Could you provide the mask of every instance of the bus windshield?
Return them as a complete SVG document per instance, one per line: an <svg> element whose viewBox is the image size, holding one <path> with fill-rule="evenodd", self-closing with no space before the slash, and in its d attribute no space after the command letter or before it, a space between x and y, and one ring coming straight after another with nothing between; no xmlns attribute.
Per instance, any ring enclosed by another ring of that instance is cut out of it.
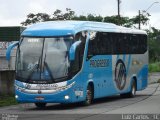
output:
<svg viewBox="0 0 160 120"><path fill-rule="evenodd" d="M38 83L42 83L57 82L62 80L67 79L68 74L68 70L70 66L70 63L68 57L68 52L73 40L72 41L73 37L65 37L45 38L38 38L24 37L21 41L20 45L17 52L16 71L16 79L25 82Z"/></svg>

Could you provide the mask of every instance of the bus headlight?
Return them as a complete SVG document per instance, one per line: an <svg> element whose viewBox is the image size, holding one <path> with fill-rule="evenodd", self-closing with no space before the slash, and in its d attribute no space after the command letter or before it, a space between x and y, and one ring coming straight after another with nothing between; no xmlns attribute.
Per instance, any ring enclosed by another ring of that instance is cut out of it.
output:
<svg viewBox="0 0 160 120"><path fill-rule="evenodd" d="M65 95L64 97L66 101L67 100L70 98L69 95Z"/></svg>
<svg viewBox="0 0 160 120"><path fill-rule="evenodd" d="M18 95L15 95L15 98L18 99Z"/></svg>

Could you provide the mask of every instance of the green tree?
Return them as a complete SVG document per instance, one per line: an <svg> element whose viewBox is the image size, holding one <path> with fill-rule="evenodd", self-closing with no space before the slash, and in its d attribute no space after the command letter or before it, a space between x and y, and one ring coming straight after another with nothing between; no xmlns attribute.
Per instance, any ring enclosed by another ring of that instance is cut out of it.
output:
<svg viewBox="0 0 160 120"><path fill-rule="evenodd" d="M58 10L54 11L53 16L51 19L52 20L63 20L64 19L63 14L61 10L57 9Z"/></svg>
<svg viewBox="0 0 160 120"><path fill-rule="evenodd" d="M52 15L50 15L46 13L36 13L38 14L31 13L27 15L27 18L24 22L20 23L24 26L25 26L39 22L49 21L53 20L51 21L60 20L70 20L74 18L75 14L76 13L69 8L66 8L66 10L64 14L61 10L58 9L54 11Z"/></svg>
<svg viewBox="0 0 160 120"><path fill-rule="evenodd" d="M148 13L144 14L137 15L131 18L130 19L131 24L135 27L137 27L134 25L138 25L140 21L140 24L145 25L147 25L147 23L149 20L149 18L150 14Z"/></svg>
<svg viewBox="0 0 160 120"><path fill-rule="evenodd" d="M76 16L76 15L71 19L74 20L87 21L87 17L83 15Z"/></svg>
<svg viewBox="0 0 160 120"><path fill-rule="evenodd" d="M75 12L69 8L66 8L66 11L64 13L60 10L58 9L54 11L52 15L50 15L46 13L39 13L37 14L31 13L27 15L27 19L24 22L20 23L24 26L25 26L39 22L47 21L64 20L79 20L88 21L107 22L112 23L123 26L128 27L132 27L139 23L139 17L138 15L134 17L130 18L129 17L125 17L121 16L120 18L116 15L111 16L107 16L103 17L100 15L89 14L85 16L86 15L78 15L80 16L75 15ZM145 15L141 15L141 23L143 24L147 24L147 22L149 19L149 14Z"/></svg>
<svg viewBox="0 0 160 120"><path fill-rule="evenodd" d="M27 15L27 18L24 22L20 23L24 26L25 26L39 22L49 21L50 19L50 15L49 15L45 13L39 13L35 14L31 13Z"/></svg>
<svg viewBox="0 0 160 120"><path fill-rule="evenodd" d="M159 48L160 42L160 30L156 29L157 28L152 27L151 31L147 30L148 36L148 40L149 52L149 56L150 62L155 62L160 61L160 46Z"/></svg>
<svg viewBox="0 0 160 120"><path fill-rule="evenodd" d="M93 21L102 22L103 21L103 17L99 15L97 16L98 15L88 14L87 19L89 21Z"/></svg>
<svg viewBox="0 0 160 120"><path fill-rule="evenodd" d="M64 20L70 20L74 18L75 14L75 12L69 8L66 8L66 13L64 13L63 17L64 15Z"/></svg>
<svg viewBox="0 0 160 120"><path fill-rule="evenodd" d="M129 18L130 17L120 17L120 18L116 15L112 16L108 16L104 17L104 22L107 22L116 24L121 25L127 27L131 27L133 25Z"/></svg>

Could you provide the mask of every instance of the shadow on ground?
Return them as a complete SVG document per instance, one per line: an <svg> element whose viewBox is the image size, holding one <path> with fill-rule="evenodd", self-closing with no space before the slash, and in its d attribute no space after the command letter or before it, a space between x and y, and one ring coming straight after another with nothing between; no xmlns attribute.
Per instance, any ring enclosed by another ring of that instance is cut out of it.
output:
<svg viewBox="0 0 160 120"><path fill-rule="evenodd" d="M133 98L123 98L118 95L107 97L102 98L94 100L92 104L89 106L84 106L83 103L79 103L65 104L50 104L45 107L46 108L41 109L34 107L26 109L27 110L46 110L44 111L51 110L71 110L81 108L87 108L92 107L98 105L103 105L105 103L111 104L109 103L113 102L117 102L121 100L134 100L140 97L142 97L146 98L150 96L151 95L147 95L143 94L144 95L137 95ZM135 103L137 102L136 100Z"/></svg>

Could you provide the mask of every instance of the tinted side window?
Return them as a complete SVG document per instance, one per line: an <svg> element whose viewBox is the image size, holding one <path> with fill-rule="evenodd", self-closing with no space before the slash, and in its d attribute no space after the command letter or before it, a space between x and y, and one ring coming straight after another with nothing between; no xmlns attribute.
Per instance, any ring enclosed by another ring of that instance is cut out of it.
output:
<svg viewBox="0 0 160 120"><path fill-rule="evenodd" d="M145 35L139 34L135 34L134 36L133 34L130 42L131 49L132 48L129 53L132 54L144 54L147 50L147 36Z"/></svg>
<svg viewBox="0 0 160 120"><path fill-rule="evenodd" d="M105 32L101 32L99 36L100 42L102 44L99 45L100 53L98 53L102 55L107 54L111 54L112 50L111 43L112 42L110 38L111 38L111 37L110 33Z"/></svg>
<svg viewBox="0 0 160 120"><path fill-rule="evenodd" d="M144 54L147 50L147 37L146 35L134 34L117 33L113 33L112 36L113 37L112 44L113 50L112 54Z"/></svg>
<svg viewBox="0 0 160 120"><path fill-rule="evenodd" d="M97 44L97 33L95 32L91 32L90 35L90 39L88 47L88 58L92 57L92 56L96 55L97 51L98 51Z"/></svg>
<svg viewBox="0 0 160 120"><path fill-rule="evenodd" d="M130 45L131 49L129 53L132 54L133 54L136 53L134 54L139 53L138 46L139 42L138 35L132 35L131 33L131 38Z"/></svg>
<svg viewBox="0 0 160 120"><path fill-rule="evenodd" d="M122 54L127 53L129 48L128 47L128 38L126 34L120 33L113 33L111 34L112 38L111 37L112 41L112 45L111 43L112 47L113 51L112 49L112 54Z"/></svg>
<svg viewBox="0 0 160 120"><path fill-rule="evenodd" d="M140 50L141 48L140 53L145 53L147 50L147 36L145 35L141 35L139 36L140 44Z"/></svg>
<svg viewBox="0 0 160 120"><path fill-rule="evenodd" d="M109 33L101 32L97 32L93 38L91 38L90 42L89 40L88 55L94 56L92 55L100 55L111 54L112 50L111 43L110 35Z"/></svg>
<svg viewBox="0 0 160 120"><path fill-rule="evenodd" d="M122 33L113 33L101 32L97 32L92 40L90 40L89 45L88 54L93 56L94 55L103 55L120 54L142 54L146 52L147 50L147 35L136 34Z"/></svg>

